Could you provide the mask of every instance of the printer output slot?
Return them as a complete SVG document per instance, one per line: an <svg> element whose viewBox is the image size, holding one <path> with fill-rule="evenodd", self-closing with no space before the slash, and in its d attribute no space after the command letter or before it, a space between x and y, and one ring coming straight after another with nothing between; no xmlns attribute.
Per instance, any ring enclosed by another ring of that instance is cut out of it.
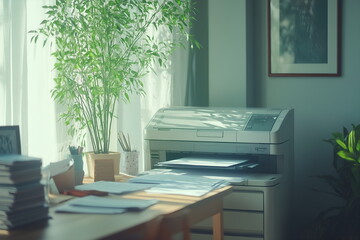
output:
<svg viewBox="0 0 360 240"><path fill-rule="evenodd" d="M227 170L243 172L250 173L266 173L277 174L277 169L276 165L277 163L275 157L270 155L262 155L240 154L211 154L199 152L198 153L190 152L167 151L162 154L160 150L158 154L152 153L151 156L157 158L152 160L153 168L182 168L202 170L202 169L207 170L217 169L218 170ZM213 166L208 166L200 164L198 165L185 165L187 164L182 165L182 159L197 159L195 158L202 159L207 158L210 160L215 159L220 161L218 165L216 162ZM226 167L222 166L221 161L223 160L245 160L241 164L233 165L235 166ZM172 165L173 160L175 160L177 164ZM161 160L161 156L163 156Z"/></svg>

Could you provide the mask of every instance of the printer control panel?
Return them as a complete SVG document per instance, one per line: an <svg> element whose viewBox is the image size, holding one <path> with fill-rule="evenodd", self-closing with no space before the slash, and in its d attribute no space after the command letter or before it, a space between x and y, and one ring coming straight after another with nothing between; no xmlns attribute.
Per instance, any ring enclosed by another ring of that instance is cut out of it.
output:
<svg viewBox="0 0 360 240"><path fill-rule="evenodd" d="M275 122L277 118L277 115L253 114L255 115L252 115L245 128L245 130L250 131L271 131Z"/></svg>

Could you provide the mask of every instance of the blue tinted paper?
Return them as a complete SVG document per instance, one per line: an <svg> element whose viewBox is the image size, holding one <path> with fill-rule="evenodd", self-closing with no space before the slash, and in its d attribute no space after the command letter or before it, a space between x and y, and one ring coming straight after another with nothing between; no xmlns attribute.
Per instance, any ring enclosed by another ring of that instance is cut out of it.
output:
<svg viewBox="0 0 360 240"><path fill-rule="evenodd" d="M152 185L146 184L130 183L118 182L102 181L98 181L93 183L75 186L75 189L80 190L94 190L111 193L114 194L123 194L132 192L141 191L149 188L153 186Z"/></svg>

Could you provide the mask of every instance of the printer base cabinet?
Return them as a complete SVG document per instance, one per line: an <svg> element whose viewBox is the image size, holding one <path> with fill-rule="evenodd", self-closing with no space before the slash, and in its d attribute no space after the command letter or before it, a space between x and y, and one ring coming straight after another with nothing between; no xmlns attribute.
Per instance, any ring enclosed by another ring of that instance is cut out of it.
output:
<svg viewBox="0 0 360 240"><path fill-rule="evenodd" d="M279 184L275 186L269 187L234 186L235 190L224 199L224 240L286 240L285 233L287 228L286 225L286 218L288 210L289 201L288 194L285 194L287 190L285 184ZM211 239L211 219L208 219L199 223L192 228L192 240L207 240Z"/></svg>

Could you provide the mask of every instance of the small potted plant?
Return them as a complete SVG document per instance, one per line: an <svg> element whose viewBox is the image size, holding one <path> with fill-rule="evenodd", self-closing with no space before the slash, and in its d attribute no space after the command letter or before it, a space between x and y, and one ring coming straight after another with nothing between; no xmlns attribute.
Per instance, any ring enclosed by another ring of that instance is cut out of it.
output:
<svg viewBox="0 0 360 240"><path fill-rule="evenodd" d="M327 193L343 200L343 205L330 207L324 211L319 215L318 219L310 233L308 239L315 240L351 240L360 239L360 229L359 225L360 221L360 125L353 125L351 131L350 131L344 127L342 133L337 132L332 134L332 138L325 140L333 146L334 155L333 166L336 172L336 175L329 174L318 176L320 178L332 187L333 191Z"/></svg>
<svg viewBox="0 0 360 240"><path fill-rule="evenodd" d="M123 173L130 175L136 175L138 172L138 170L139 152L131 146L131 144L129 134L127 134L127 138L123 132L119 132L118 135L118 141L123 151L121 160L120 161L120 172Z"/></svg>

